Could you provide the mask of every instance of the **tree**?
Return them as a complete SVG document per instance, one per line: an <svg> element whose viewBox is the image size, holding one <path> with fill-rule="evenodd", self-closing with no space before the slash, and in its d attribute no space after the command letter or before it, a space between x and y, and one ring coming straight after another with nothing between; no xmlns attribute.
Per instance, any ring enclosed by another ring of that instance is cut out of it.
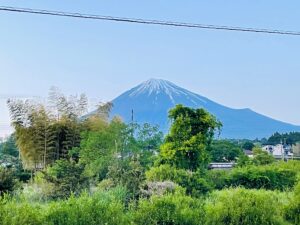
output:
<svg viewBox="0 0 300 225"><path fill-rule="evenodd" d="M71 161L65 160L57 160L51 167L47 168L47 170L43 172L45 180L50 183L54 184L54 189L50 197L55 198L65 198L69 197L72 193L79 194L81 190L88 187L88 178L83 175L84 167Z"/></svg>
<svg viewBox="0 0 300 225"><path fill-rule="evenodd" d="M10 168L6 168L0 167L0 195L2 195L5 193L9 193L13 191L17 183L16 180L16 176L14 170Z"/></svg>
<svg viewBox="0 0 300 225"><path fill-rule="evenodd" d="M206 167L209 161L209 153L212 141L216 130L220 130L222 124L212 115L203 109L193 109L182 105L178 105L169 111L169 118L172 123L169 133L166 137L160 149L160 156L162 163L167 163L180 168L195 170L200 167Z"/></svg>
<svg viewBox="0 0 300 225"><path fill-rule="evenodd" d="M16 142L19 149L24 168L32 170L41 169L59 159L69 159L69 151L74 147L78 147L80 143L81 122L79 118L86 110L87 103L87 99L85 95L81 95L78 99L75 95L68 98L55 89L52 89L49 95L49 104L43 104L26 100L27 101L15 100L8 100L8 105L10 112L12 123L15 129Z"/></svg>
<svg viewBox="0 0 300 225"><path fill-rule="evenodd" d="M14 134L13 136L12 134L5 142L0 144L1 148L0 146L0 155L9 155L14 157L18 157L19 155L19 151L16 145L15 138Z"/></svg>
<svg viewBox="0 0 300 225"><path fill-rule="evenodd" d="M242 148L245 150L251 150L256 146L252 143L253 142L247 141L243 144Z"/></svg>
<svg viewBox="0 0 300 225"><path fill-rule="evenodd" d="M300 141L300 132L293 132L281 134L277 132L276 132L268 139L267 144L276 145L276 144L285 143L291 145L293 145Z"/></svg>
<svg viewBox="0 0 300 225"><path fill-rule="evenodd" d="M257 165L263 165L270 164L274 162L275 162L275 158L267 152L258 147L255 147L253 150L254 155L253 159L253 163Z"/></svg>
<svg viewBox="0 0 300 225"><path fill-rule="evenodd" d="M129 193L129 198L132 199L136 199L138 198L140 194L140 190L142 182L145 180L144 169L141 165L138 158L136 157L131 157L123 160L119 159L111 163L107 176L107 178L111 179L114 183L116 185L120 185L126 188Z"/></svg>
<svg viewBox="0 0 300 225"><path fill-rule="evenodd" d="M213 162L231 162L236 160L239 156L243 154L243 153L240 147L228 141L224 140L220 141L214 141L212 144L210 154L211 154L211 158Z"/></svg>

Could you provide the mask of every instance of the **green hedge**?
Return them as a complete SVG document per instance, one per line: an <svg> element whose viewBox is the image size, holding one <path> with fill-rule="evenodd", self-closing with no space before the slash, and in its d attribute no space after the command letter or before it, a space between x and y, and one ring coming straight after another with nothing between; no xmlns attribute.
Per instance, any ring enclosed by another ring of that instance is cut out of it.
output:
<svg viewBox="0 0 300 225"><path fill-rule="evenodd" d="M259 166L250 166L246 167L236 168L230 171L219 171L217 170L208 172L207 178L208 182L212 184L214 188L219 190L224 188L233 187L244 187L250 189L256 189L279 190L283 190L293 188L297 181L297 175L298 171L291 169L287 167L281 167L279 163L279 165L275 165Z"/></svg>
<svg viewBox="0 0 300 225"><path fill-rule="evenodd" d="M239 188L235 189L230 189L214 192L211 197L207 199L205 206L206 216L206 225L273 225L286 224L283 219L281 214L283 206L283 204L278 197L278 193L262 190L250 190Z"/></svg>

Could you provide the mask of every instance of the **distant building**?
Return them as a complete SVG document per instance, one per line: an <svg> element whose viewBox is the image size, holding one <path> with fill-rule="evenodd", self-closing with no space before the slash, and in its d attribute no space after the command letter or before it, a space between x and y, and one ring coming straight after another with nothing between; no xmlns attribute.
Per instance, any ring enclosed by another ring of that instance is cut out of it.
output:
<svg viewBox="0 0 300 225"><path fill-rule="evenodd" d="M262 150L266 151L270 154L274 156L274 157L278 159L291 158L293 157L293 153L292 148L290 145L279 144L277 145L267 145L262 147Z"/></svg>
<svg viewBox="0 0 300 225"><path fill-rule="evenodd" d="M249 150L244 150L244 154L248 156L249 158L253 158L253 151Z"/></svg>

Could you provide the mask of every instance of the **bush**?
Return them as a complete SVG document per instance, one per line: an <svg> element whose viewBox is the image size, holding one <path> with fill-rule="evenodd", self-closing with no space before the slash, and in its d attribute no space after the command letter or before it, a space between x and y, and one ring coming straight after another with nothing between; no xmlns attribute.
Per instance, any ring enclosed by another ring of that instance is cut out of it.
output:
<svg viewBox="0 0 300 225"><path fill-rule="evenodd" d="M121 198L116 197L116 193L106 192L101 192L94 195L95 196L91 196L84 194L78 198L71 196L68 200L64 201L59 201L51 203L48 207L47 214L45 218L45 222L50 225L83 225L87 224L92 225L104 225L108 224L117 225L129 224L129 219L125 212L124 205Z"/></svg>
<svg viewBox="0 0 300 225"><path fill-rule="evenodd" d="M68 199L44 203L38 202L34 203L22 198L14 198L6 196L0 199L0 224L3 225L68 225L104 225L108 224L117 225L130 224L128 215L125 212L124 206L125 190L121 188L116 188L107 192L99 192L91 196L85 193L78 197L72 196Z"/></svg>
<svg viewBox="0 0 300 225"><path fill-rule="evenodd" d="M228 186L228 182L230 174L230 171L226 170L211 170L207 172L207 181L211 184L214 189L220 190Z"/></svg>
<svg viewBox="0 0 300 225"><path fill-rule="evenodd" d="M271 155L267 152L258 147L254 147L253 150L254 157L253 158L253 163L256 165L264 165L271 164L275 162L275 159L273 155Z"/></svg>
<svg viewBox="0 0 300 225"><path fill-rule="evenodd" d="M172 181L185 188L188 195L197 196L197 197L210 191L212 188L207 182L204 178L200 172L194 172L187 170L182 169L178 169L167 164L163 164L165 165L161 165L158 167L153 167L148 171L146 173L147 180L152 181Z"/></svg>
<svg viewBox="0 0 300 225"><path fill-rule="evenodd" d="M198 199L194 199L188 196L179 193L175 194L171 194L163 196L154 196L149 199L140 200L138 208L133 213L134 222L139 225L151 225L155 224L168 225L195 225L204 224L204 216L203 205L202 201Z"/></svg>
<svg viewBox="0 0 300 225"><path fill-rule="evenodd" d="M41 221L43 221L43 214L41 213L43 210L41 206L33 204L29 202L23 200L19 201L15 201L17 200L10 197L6 196L0 199L0 220L2 225L21 225L19 224L26 225L36 225L45 224Z"/></svg>
<svg viewBox="0 0 300 225"><path fill-rule="evenodd" d="M50 197L55 198L53 199L60 198L67 198L73 193L78 195L83 189L88 188L88 178L83 175L84 168L83 166L74 162L65 160L57 160L52 167L49 167L45 173L44 171L44 178L46 181L54 186L54 191Z"/></svg>
<svg viewBox="0 0 300 225"><path fill-rule="evenodd" d="M261 167L253 166L242 168L237 168L233 170L230 174L229 178L227 181L227 186L234 186L232 187L242 186L246 188L251 188L260 189L262 188L272 190L283 190L291 188L295 185L297 178L297 172L287 169L282 169L275 166L259 166Z"/></svg>
<svg viewBox="0 0 300 225"><path fill-rule="evenodd" d="M300 183L298 183L298 184L295 188L294 194L290 203L285 209L285 218L293 224L300 224Z"/></svg>
<svg viewBox="0 0 300 225"><path fill-rule="evenodd" d="M215 170L207 172L207 179L210 184L214 186L214 188L219 190L224 188L233 187L239 187L239 186L250 189L262 189L260 188L271 190L283 190L293 188L297 180L297 171L292 164L288 167L287 165L279 164L271 164L273 165L257 166L250 166L239 168L235 168L230 171L221 171Z"/></svg>
<svg viewBox="0 0 300 225"><path fill-rule="evenodd" d="M240 188L235 189L230 189L214 192L207 201L205 206L206 214L206 225L224 225L222 224L231 225L269 225L284 224L282 217L281 212L282 203L278 200L277 193L272 192L263 190L248 190Z"/></svg>
<svg viewBox="0 0 300 225"><path fill-rule="evenodd" d="M17 183L15 173L13 169L0 167L0 195L2 195L5 193L11 193L15 188Z"/></svg>
<svg viewBox="0 0 300 225"><path fill-rule="evenodd" d="M121 160L117 160L110 166L107 174L107 178L111 179L115 185L120 185L126 188L128 192L128 197L131 199L139 198L138 197L140 193L139 192L142 183L145 179L144 171L143 167L140 164L139 160L135 158L131 159L129 158L127 159Z"/></svg>

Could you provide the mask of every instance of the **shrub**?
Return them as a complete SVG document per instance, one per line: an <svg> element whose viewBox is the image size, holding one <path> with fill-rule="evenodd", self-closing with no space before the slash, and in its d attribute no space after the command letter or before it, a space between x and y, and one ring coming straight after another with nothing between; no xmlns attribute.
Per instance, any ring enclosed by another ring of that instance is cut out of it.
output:
<svg viewBox="0 0 300 225"><path fill-rule="evenodd" d="M15 188L17 183L15 173L13 169L0 167L0 195L3 195L4 193L8 193L12 192Z"/></svg>
<svg viewBox="0 0 300 225"><path fill-rule="evenodd" d="M262 189L260 188L271 190L283 190L291 188L294 186L297 180L297 171L292 164L290 166L279 163L280 164L276 164L261 166L250 166L238 168L234 168L233 170L229 171L212 170L207 173L207 180L214 188L219 190L230 187L236 187L241 186L250 189Z"/></svg>
<svg viewBox="0 0 300 225"><path fill-rule="evenodd" d="M1 225L38 225L43 224L43 217L42 210L41 206L34 204L31 203L24 200L19 201L15 201L17 200L10 197L6 196L0 199L0 219Z"/></svg>
<svg viewBox="0 0 300 225"><path fill-rule="evenodd" d="M54 185L54 191L50 197L55 198L53 199L60 198L68 198L72 193L79 194L83 189L88 188L88 178L83 175L84 168L83 166L74 162L65 160L57 160L52 167L49 167L45 173L44 171L44 179L49 183Z"/></svg>
<svg viewBox="0 0 300 225"><path fill-rule="evenodd" d="M84 194L78 198L71 196L68 200L62 201L52 202L48 207L47 215L44 220L50 225L83 225L87 224L92 225L104 225L109 224L118 225L129 224L129 219L125 212L124 205L121 198L110 192L101 192L91 196Z"/></svg>
<svg viewBox="0 0 300 225"><path fill-rule="evenodd" d="M142 183L145 179L144 170L141 165L138 159L134 158L132 159L128 159L120 160L116 160L109 168L109 170L107 174L107 177L112 180L115 185L120 185L125 187L128 191L128 197L131 199L138 198L139 194L140 187Z"/></svg>
<svg viewBox="0 0 300 225"><path fill-rule="evenodd" d="M240 188L235 189L230 189L219 191L214 192L208 199L205 206L206 214L206 225L265 225L269 225L284 224L282 217L281 212L282 203L278 199L276 195L277 193L272 192L263 190L248 190Z"/></svg>
<svg viewBox="0 0 300 225"><path fill-rule="evenodd" d="M220 190L224 188L225 187L227 187L230 174L230 171L226 170L209 170L206 177L208 182L212 185L214 189Z"/></svg>
<svg viewBox="0 0 300 225"><path fill-rule="evenodd" d="M297 172L287 169L282 169L278 167L274 166L252 166L248 167L240 168L233 169L227 181L227 186L234 186L232 187L242 186L246 188L251 188L260 189L262 188L272 190L283 190L288 188L292 188L295 184L297 179Z"/></svg>
<svg viewBox="0 0 300 225"><path fill-rule="evenodd" d="M153 195L163 196L164 195L168 193L174 193L177 187L178 188L179 188L177 184L176 184L171 181L165 181L161 182L157 181L159 182L146 182L144 186L142 187L141 194L145 197L150 197Z"/></svg>
<svg viewBox="0 0 300 225"><path fill-rule="evenodd" d="M181 194L171 194L163 196L154 196L149 199L140 200L138 207L133 213L134 222L139 225L150 225L154 224L169 225L197 225L204 224L204 217L203 204L201 200L192 198Z"/></svg>
<svg viewBox="0 0 300 225"><path fill-rule="evenodd" d="M172 181L185 188L188 195L199 196L210 191L211 187L204 178L204 176L202 176L200 172L194 172L187 170L182 169L178 169L167 164L163 164L165 165L161 165L158 167L153 167L148 171L146 173L147 180L152 181Z"/></svg>
<svg viewBox="0 0 300 225"><path fill-rule="evenodd" d="M298 183L298 184L295 188L294 194L292 199L290 203L285 209L285 218L293 224L300 224L300 183Z"/></svg>
<svg viewBox="0 0 300 225"><path fill-rule="evenodd" d="M258 147L254 147L253 150L254 157L253 158L253 163L256 165L265 165L270 164L275 162L275 159L273 155L271 155L267 152Z"/></svg>

